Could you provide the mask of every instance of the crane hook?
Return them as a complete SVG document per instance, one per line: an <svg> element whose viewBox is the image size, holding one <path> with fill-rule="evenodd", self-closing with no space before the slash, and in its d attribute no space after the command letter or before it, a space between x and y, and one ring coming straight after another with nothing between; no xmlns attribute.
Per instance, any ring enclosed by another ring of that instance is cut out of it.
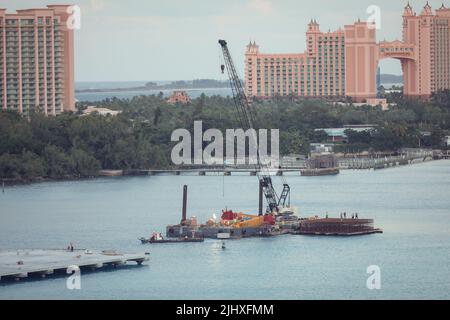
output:
<svg viewBox="0 0 450 320"><path fill-rule="evenodd" d="M222 64L221 67L222 74L224 74L225 69L225 65Z"/></svg>

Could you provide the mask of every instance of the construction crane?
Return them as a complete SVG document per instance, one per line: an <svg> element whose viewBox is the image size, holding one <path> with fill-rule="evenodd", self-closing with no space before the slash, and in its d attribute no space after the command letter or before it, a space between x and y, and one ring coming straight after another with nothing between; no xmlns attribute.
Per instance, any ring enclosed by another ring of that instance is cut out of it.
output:
<svg viewBox="0 0 450 320"><path fill-rule="evenodd" d="M254 117L250 101L246 95L241 81L238 75L225 40L219 40L225 63L221 68L222 73L227 70L233 95L234 102L242 128L243 130L254 129ZM257 147L257 163L255 166L257 170L257 175L268 205L268 211L271 213L278 214L280 209L290 205L290 187L284 180L283 189L279 197L274 188L268 168L262 164L259 154L259 147ZM256 146L258 146L257 138L253 131L252 139L253 138Z"/></svg>

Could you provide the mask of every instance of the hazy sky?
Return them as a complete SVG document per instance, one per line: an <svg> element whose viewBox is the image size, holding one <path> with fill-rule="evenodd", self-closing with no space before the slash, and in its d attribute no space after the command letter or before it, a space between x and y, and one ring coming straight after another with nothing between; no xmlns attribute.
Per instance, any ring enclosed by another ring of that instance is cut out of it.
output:
<svg viewBox="0 0 450 320"><path fill-rule="evenodd" d="M350 24L358 19L367 20L366 8L371 5L378 5L381 9L381 29L377 34L379 40L388 40L401 39L402 14L406 1L394 0L260 0L109 0L74 0L68 4L78 4L82 9L81 30L76 31L75 41L76 71L75 77L77 81L115 81L170 80L204 78L221 79L218 38L223 38L227 40L238 69L242 75L245 45L252 39L259 43L261 52L284 53L304 52L305 48L305 31L308 23L312 17L319 22L322 31L334 30L345 24ZM64 3L64 0L0 0L0 7L7 8L9 13L21 8L44 7L48 4ZM389 59L382 62L382 73L402 74L399 61ZM425 4L425 0L410 0L411 4L418 14ZM429 1L433 8L440 6L443 1ZM445 0L445 4L450 7L450 0Z"/></svg>

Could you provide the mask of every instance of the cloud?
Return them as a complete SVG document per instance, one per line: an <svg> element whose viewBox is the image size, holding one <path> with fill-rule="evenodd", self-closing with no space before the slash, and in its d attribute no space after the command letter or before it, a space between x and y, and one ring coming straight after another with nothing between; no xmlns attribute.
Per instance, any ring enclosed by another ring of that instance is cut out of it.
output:
<svg viewBox="0 0 450 320"><path fill-rule="evenodd" d="M251 0L248 5L249 8L261 14L266 15L271 14L273 11L273 7L271 2L267 0Z"/></svg>
<svg viewBox="0 0 450 320"><path fill-rule="evenodd" d="M105 8L106 7L105 2L104 0L90 0L89 9L94 12L103 11Z"/></svg>

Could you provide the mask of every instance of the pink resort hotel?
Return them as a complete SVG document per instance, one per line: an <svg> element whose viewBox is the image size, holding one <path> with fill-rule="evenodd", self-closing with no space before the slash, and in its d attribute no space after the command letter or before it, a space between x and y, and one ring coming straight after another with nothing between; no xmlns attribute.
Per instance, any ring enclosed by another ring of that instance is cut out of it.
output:
<svg viewBox="0 0 450 320"><path fill-rule="evenodd" d="M5 9L0 9L0 104L3 110L12 110L25 114L36 108L49 115L57 115L64 111L75 111L74 82L74 67L73 30L67 27L67 21L70 16L70 6L64 5L50 5L46 8L38 9L18 10L16 14L8 14Z"/></svg>
<svg viewBox="0 0 450 320"><path fill-rule="evenodd" d="M248 44L245 56L245 89L249 96L264 98L275 96L320 97L351 97L355 102L375 98L377 93L376 78L379 61L386 58L400 59L403 72L405 97L429 98L430 94L441 89L450 89L450 9L443 5L434 12L428 2L418 15L408 3L403 12L403 40L377 42L375 25L360 21L333 32L321 32L317 21L311 21L306 32L307 45L305 53L289 54L261 54L258 46L255 42Z"/></svg>

